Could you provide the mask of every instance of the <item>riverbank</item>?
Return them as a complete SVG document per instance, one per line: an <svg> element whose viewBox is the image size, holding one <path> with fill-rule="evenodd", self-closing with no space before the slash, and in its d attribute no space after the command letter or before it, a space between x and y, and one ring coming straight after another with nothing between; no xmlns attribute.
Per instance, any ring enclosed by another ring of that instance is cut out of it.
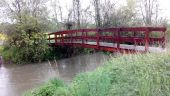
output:
<svg viewBox="0 0 170 96"><path fill-rule="evenodd" d="M101 67L92 72L84 73L77 75L74 79L72 83L68 85L57 79L54 79L43 85L38 88L26 93L26 95L25 96L75 96L169 96L170 92L170 53L152 54L149 53L147 54L126 55L116 58L111 59L113 60L108 61Z"/></svg>

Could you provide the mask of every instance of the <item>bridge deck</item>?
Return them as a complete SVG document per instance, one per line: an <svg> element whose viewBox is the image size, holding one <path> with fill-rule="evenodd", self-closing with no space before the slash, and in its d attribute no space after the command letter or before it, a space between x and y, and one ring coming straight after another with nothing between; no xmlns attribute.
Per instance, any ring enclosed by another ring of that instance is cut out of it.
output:
<svg viewBox="0 0 170 96"><path fill-rule="evenodd" d="M120 48L123 49L131 50L140 51L145 51L145 46L140 46L132 45L124 44L120 44ZM167 50L165 48L157 47L152 46L154 47L149 47L148 50L148 52L164 52ZM100 42L99 43L100 47L104 47L117 48L117 44L115 43ZM97 43L98 42L84 42L84 44L89 45L95 45L96 47ZM74 40L73 45L75 44L79 44L80 45L83 43L80 41L75 41ZM70 42L65 42L65 45L69 45L72 43ZM62 45L62 43L58 43L58 45Z"/></svg>

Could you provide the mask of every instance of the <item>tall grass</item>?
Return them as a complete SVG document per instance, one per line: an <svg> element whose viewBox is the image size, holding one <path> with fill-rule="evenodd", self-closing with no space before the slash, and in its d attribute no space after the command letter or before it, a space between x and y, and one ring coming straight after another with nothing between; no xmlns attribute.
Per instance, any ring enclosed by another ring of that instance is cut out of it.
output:
<svg viewBox="0 0 170 96"><path fill-rule="evenodd" d="M62 86L53 90L54 93L49 95L39 94L37 95L33 94L41 91L45 88L47 90L50 88L42 86L37 90L32 90L35 92L30 93L29 96L170 96L170 53L163 53L159 54L157 53L153 54L147 53L149 54L141 54L127 55L121 56L117 58L114 58L106 63L106 64L92 72L84 73L80 74L76 76L71 84L67 86ZM49 85L48 82L47 85Z"/></svg>
<svg viewBox="0 0 170 96"><path fill-rule="evenodd" d="M58 90L60 90L61 87L65 88L64 87L65 85L64 84L61 80L55 79L51 79L49 82L36 89L33 90L26 93L25 96L54 96Z"/></svg>

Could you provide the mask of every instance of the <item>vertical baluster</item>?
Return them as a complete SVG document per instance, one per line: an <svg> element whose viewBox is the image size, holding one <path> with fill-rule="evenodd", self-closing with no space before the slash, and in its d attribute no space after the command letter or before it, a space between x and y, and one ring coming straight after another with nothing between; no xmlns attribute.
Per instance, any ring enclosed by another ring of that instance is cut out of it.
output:
<svg viewBox="0 0 170 96"><path fill-rule="evenodd" d="M166 41L165 34L166 36L165 31L167 30L163 31L163 36L162 40L163 38L162 43L162 48L165 48L165 43Z"/></svg>
<svg viewBox="0 0 170 96"><path fill-rule="evenodd" d="M87 44L88 39L86 38L88 35L88 30L87 32L86 30L85 35L86 40L85 40Z"/></svg>
<svg viewBox="0 0 170 96"><path fill-rule="evenodd" d="M50 41L51 37L50 39L50 34L48 34L49 38L49 45L51 43Z"/></svg>
<svg viewBox="0 0 170 96"><path fill-rule="evenodd" d="M117 46L118 52L120 49L120 39L121 41L120 36L120 29L118 29L117 32Z"/></svg>
<svg viewBox="0 0 170 96"><path fill-rule="evenodd" d="M76 30L75 32L75 36L76 35L74 40L77 44L77 38L78 34Z"/></svg>
<svg viewBox="0 0 170 96"><path fill-rule="evenodd" d="M82 45L84 48L84 38L85 40L84 33L84 28L82 31L82 37L81 35L82 39Z"/></svg>
<svg viewBox="0 0 170 96"><path fill-rule="evenodd" d="M73 35L71 30L70 32L70 36L71 40L70 39L71 42L71 46L73 43Z"/></svg>
<svg viewBox="0 0 170 96"><path fill-rule="evenodd" d="M136 31L133 32L133 37L134 49L136 48Z"/></svg>
<svg viewBox="0 0 170 96"><path fill-rule="evenodd" d="M100 43L99 45L100 39L100 32L101 32L99 28L97 31L97 35L96 33L97 37L97 41L96 39L97 43L97 49L101 48L100 47Z"/></svg>
<svg viewBox="0 0 170 96"><path fill-rule="evenodd" d="M54 43L57 47L57 36L58 35L54 34L54 39L55 41Z"/></svg>
<svg viewBox="0 0 170 96"><path fill-rule="evenodd" d="M145 32L145 52L147 52L149 48L149 37L150 31L148 27L147 30Z"/></svg>
<svg viewBox="0 0 170 96"><path fill-rule="evenodd" d="M117 33L116 33L114 29L112 32L113 40L112 39L113 47L114 49L115 45L116 41L115 43L116 39L115 38Z"/></svg>
<svg viewBox="0 0 170 96"><path fill-rule="evenodd" d="M63 34L61 34L61 38L62 42L61 41L63 47L64 45L64 39Z"/></svg>

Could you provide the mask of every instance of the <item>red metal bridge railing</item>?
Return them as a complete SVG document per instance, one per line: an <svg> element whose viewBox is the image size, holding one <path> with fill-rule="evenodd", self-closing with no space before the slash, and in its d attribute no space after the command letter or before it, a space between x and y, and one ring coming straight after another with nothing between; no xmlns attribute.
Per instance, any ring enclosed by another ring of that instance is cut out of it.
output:
<svg viewBox="0 0 170 96"><path fill-rule="evenodd" d="M92 48L101 50L112 51L122 51L124 50L135 51L135 49L131 49L119 47L123 44L138 46L144 46L144 51L148 51L150 46L161 46L163 49L165 46L165 36L166 28L164 27L124 27L122 28L115 28L97 29L85 29L73 30L69 30L54 32L48 34L49 36L48 41L49 39L49 45L54 46L80 46L86 48ZM113 45L111 48L110 44L114 44ZM105 46L104 43L107 43ZM101 44L102 42L103 44L103 45ZM107 45L108 43L108 47Z"/></svg>

